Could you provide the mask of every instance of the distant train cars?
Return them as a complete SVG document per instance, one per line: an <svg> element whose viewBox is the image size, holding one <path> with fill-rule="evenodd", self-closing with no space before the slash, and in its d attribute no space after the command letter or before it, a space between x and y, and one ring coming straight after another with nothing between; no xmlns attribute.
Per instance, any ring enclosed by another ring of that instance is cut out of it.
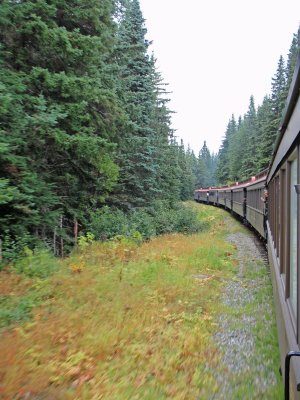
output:
<svg viewBox="0 0 300 400"><path fill-rule="evenodd" d="M247 181L226 187L199 189L195 191L195 200L222 207L239 216L253 227L267 242L272 281L281 358L281 368L285 382L285 399L300 400L300 54L291 85L280 129L280 134L277 141L269 169Z"/></svg>
<svg viewBox="0 0 300 400"><path fill-rule="evenodd" d="M222 207L234 213L250 224L262 237L266 238L266 190L265 186L267 174L267 169L258 175L253 177L247 181L224 187L199 189L195 191L195 200L201 202Z"/></svg>

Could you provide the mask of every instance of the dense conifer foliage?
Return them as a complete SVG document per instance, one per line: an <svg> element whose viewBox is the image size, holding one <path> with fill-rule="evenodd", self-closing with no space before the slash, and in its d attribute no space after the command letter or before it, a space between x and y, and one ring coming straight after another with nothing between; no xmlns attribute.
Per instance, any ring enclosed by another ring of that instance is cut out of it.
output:
<svg viewBox="0 0 300 400"><path fill-rule="evenodd" d="M262 104L256 107L253 95L250 99L249 107L247 113L236 123L233 115L228 124L218 156L218 163L216 171L216 179L219 184L225 184L249 178L249 176L254 175L268 167L278 132L288 93L300 46L300 27L293 38L286 62L282 56L280 56L275 74L272 79L271 86L271 94L265 96Z"/></svg>
<svg viewBox="0 0 300 400"><path fill-rule="evenodd" d="M177 143L170 125L171 112L168 108L168 97L165 85L155 66L155 57L150 54L144 22L138 0L90 0L84 1L46 0L22 2L3 0L0 9L0 258L10 258L27 246L33 247L41 242L55 253L63 255L73 246L79 233L85 233L95 214L108 204L112 211L119 209L126 213L141 207L149 207L157 201L166 200L165 208L171 207L171 202L191 197L194 185L190 155Z"/></svg>
<svg viewBox="0 0 300 400"><path fill-rule="evenodd" d="M144 20L138 0L89 0L82 2L77 0L31 1L3 0L0 9L0 261L12 258L27 247L46 246L55 254L64 255L72 248L79 235L93 229L100 238L110 237L111 233L101 233L95 221L119 233L140 235L145 239L156 233L176 230L175 215L179 208L176 202L191 198L195 187L216 185L216 178L221 183L239 179L254 173L268 165L272 148L299 47L299 31L294 37L286 63L281 56L272 84L272 92L257 109L252 97L247 114L237 122L233 115L229 121L224 140L218 156L210 153L205 141L197 157L192 150L177 142L171 123L167 85L156 68L155 56L151 53ZM192 217L181 209L183 218L178 225L184 232ZM122 229L116 229L110 221L121 221ZM162 221L168 221L162 230L157 224ZM240 157L240 152L247 153L250 157Z"/></svg>
<svg viewBox="0 0 300 400"><path fill-rule="evenodd" d="M113 5L111 0L99 2L92 0L82 3L78 1L55 1L50 3L42 0L38 2L4 1L1 6L0 32L1 52L1 162L1 233L4 241L18 241L26 235L32 235L45 241L52 240L52 247L56 248L57 236L66 239L78 219L84 225L87 217L87 210L101 199L105 199L117 180L118 170L114 160L114 143L121 115L115 94L115 84L111 69L112 48L114 41L115 29L112 19Z"/></svg>

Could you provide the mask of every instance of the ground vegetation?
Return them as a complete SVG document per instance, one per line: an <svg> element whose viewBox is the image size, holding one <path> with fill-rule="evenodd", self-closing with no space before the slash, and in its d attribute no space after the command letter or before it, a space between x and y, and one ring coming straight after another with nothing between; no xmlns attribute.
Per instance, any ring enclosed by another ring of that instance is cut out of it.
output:
<svg viewBox="0 0 300 400"><path fill-rule="evenodd" d="M97 242L91 234L80 237L77 247L68 258L60 259L42 251L34 253L27 249L23 259L0 272L1 305L0 320L1 339L0 344L0 396L4 398L35 399L161 399L252 399L256 397L273 400L282 398L282 385L278 370L279 355L270 281L267 268L259 258L242 250L249 247L248 233L223 210L192 203L192 207L202 222L202 232L195 234L167 234L142 243L135 237L131 238L118 236L106 242ZM237 352L238 345L250 352L244 357Z"/></svg>

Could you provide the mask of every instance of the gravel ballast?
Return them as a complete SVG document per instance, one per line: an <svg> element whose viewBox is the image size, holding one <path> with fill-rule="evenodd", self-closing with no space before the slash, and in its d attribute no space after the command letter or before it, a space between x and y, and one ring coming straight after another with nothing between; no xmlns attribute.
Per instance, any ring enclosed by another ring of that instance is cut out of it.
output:
<svg viewBox="0 0 300 400"><path fill-rule="evenodd" d="M215 374L217 389L210 399L233 399L278 399L282 397L280 393L273 394L280 378L278 372L279 364L274 363L273 353L274 341L276 349L276 335L274 309L269 271L269 267L266 261L266 253L263 246L252 232L236 230L236 221L226 217L226 225L230 233L226 239L235 246L237 252L232 256L237 262L237 272L234 280L226 282L221 300L221 304L225 311L217 319L218 328L214 338L221 355L220 367ZM273 355L271 360L268 351Z"/></svg>

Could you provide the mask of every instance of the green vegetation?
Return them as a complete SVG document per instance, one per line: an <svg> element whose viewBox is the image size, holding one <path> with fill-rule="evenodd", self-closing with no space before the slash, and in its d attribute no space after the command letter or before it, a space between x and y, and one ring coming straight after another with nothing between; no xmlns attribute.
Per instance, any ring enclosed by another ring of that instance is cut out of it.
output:
<svg viewBox="0 0 300 400"><path fill-rule="evenodd" d="M165 201L164 212L172 214L176 202L192 198L195 182L191 151L177 143L170 125L171 112L168 108L166 85L156 69L154 56L149 54L149 42L146 38L146 31L138 0L105 0L101 1L89 0L83 4L79 1L54 1L50 4L46 0L22 2L3 0L0 11L0 257L3 265L22 254L24 247L34 249L43 246L56 255L64 256L72 250L79 235L86 235L96 216L103 223L103 214L116 220L124 218L132 231L134 224L145 239L161 231L173 231L173 228L155 226L150 220L157 214L153 209L158 201ZM105 231L97 236L109 237L115 233ZM145 217L144 228L141 216Z"/></svg>
<svg viewBox="0 0 300 400"><path fill-rule="evenodd" d="M198 212L206 227L205 231L193 235L169 234L138 244L136 240L122 236L102 243L94 241L92 233L80 238L78 247L67 259L55 261L59 264L49 275L41 278L18 264L0 273L1 305L2 312L0 318L2 328L0 370L1 377L0 394L8 398L21 397L26 394L35 397L62 399L172 399L211 398L212 394L221 390L215 376L222 366L221 357L213 336L218 329L218 316L225 312L220 302L221 296L228 282L237 278L237 264L235 258L235 247L225 240L228 233L224 221L225 211L192 203L188 205ZM257 327L258 351L267 357L271 354L269 369L278 369L276 334L265 329L262 321ZM49 270L55 258L37 255L41 269ZM249 314L270 295L258 289L253 309L248 309ZM22 265L35 265L32 254L28 253ZM248 392L251 376L245 376L244 395ZM275 393L280 390L277 385L270 389ZM268 392L264 399L275 399ZM239 230L238 223L234 222L234 229ZM273 319L271 309L267 317Z"/></svg>
<svg viewBox="0 0 300 400"><path fill-rule="evenodd" d="M129 237L136 235L140 235L143 240L148 239L154 236L173 232L186 233L194 233L200 231L204 223L197 219L196 214L190 207L177 203L171 207L166 201L155 201L152 206L147 208L135 209L127 213L106 207L92 214L91 218L91 222L88 226L89 231L98 239L109 239L119 235L123 235Z"/></svg>
<svg viewBox="0 0 300 400"><path fill-rule="evenodd" d="M182 143L177 143L171 124L172 111L168 107L167 85L156 68L155 57L151 54L145 24L138 0L89 0L85 2L56 0L50 3L45 0L24 2L3 0L0 11L0 268L18 258L26 248L33 250L44 247L54 255L65 256L71 252L79 236L91 231L99 238L106 239L118 234L129 236L135 234L147 239L156 234L176 231L185 232L186 222L193 219L186 214L184 222L176 219L177 202L192 198L195 187L215 185L216 164L219 157L217 176L220 182L237 179L253 173L267 165L291 75L299 45L299 33L294 37L286 67L281 57L273 83L272 93L257 111L252 98L247 115L237 123L232 116L219 156L210 153L205 141L197 156ZM252 158L240 157L242 147L243 152Z"/></svg>
<svg viewBox="0 0 300 400"><path fill-rule="evenodd" d="M271 160L272 155L287 97L297 59L300 47L300 26L293 38L286 62L282 56L280 56L276 72L272 80L272 85L271 94L265 96L263 103L256 108L253 96L251 96L248 111L243 117L239 117L238 121L232 116L228 124L222 144L218 154L218 163L216 171L216 179L219 184L225 184L246 179L267 168Z"/></svg>

